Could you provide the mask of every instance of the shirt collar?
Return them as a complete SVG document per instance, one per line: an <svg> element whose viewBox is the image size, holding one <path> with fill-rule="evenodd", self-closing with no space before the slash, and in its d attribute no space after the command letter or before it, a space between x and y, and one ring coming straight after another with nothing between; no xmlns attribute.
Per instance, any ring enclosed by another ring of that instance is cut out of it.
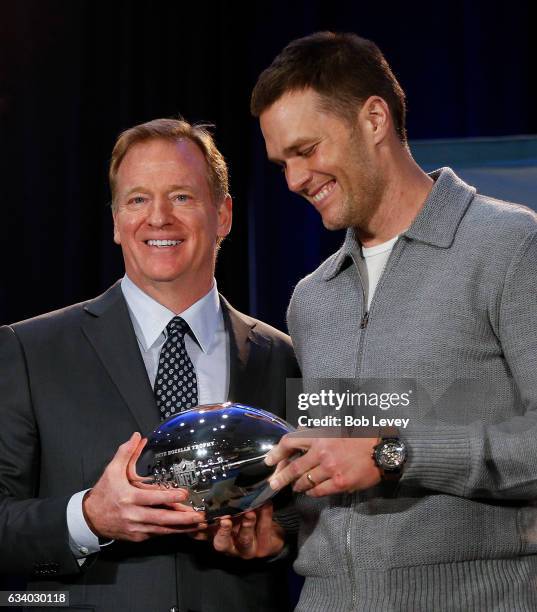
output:
<svg viewBox="0 0 537 612"><path fill-rule="evenodd" d="M452 243L461 220L476 192L475 188L468 185L458 177L451 169L446 167L428 174L435 182L422 208L407 231L401 234L410 239L426 243L443 248L448 248ZM348 228L344 242L341 248L329 262L323 275L323 280L329 280L335 277L341 270L346 260L354 254L361 253L361 246L355 235L354 228Z"/></svg>
<svg viewBox="0 0 537 612"><path fill-rule="evenodd" d="M158 340L168 324L176 314L155 300L143 291L125 275L121 282L121 288L128 306L136 335L144 351L149 350ZM193 335L203 352L207 353L210 349L215 334L218 328L223 325L223 320L216 280L213 280L213 285L210 291L187 309L179 314L188 324Z"/></svg>

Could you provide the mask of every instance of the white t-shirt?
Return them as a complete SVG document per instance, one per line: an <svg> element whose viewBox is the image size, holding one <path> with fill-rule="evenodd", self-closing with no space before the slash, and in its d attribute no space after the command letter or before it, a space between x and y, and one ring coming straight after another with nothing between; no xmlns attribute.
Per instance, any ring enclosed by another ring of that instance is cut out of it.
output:
<svg viewBox="0 0 537 612"><path fill-rule="evenodd" d="M393 247L399 236L395 237L381 244L367 248L362 246L362 252L367 268L367 284L365 288L367 297L367 311L369 311L370 307L376 288L381 277Z"/></svg>

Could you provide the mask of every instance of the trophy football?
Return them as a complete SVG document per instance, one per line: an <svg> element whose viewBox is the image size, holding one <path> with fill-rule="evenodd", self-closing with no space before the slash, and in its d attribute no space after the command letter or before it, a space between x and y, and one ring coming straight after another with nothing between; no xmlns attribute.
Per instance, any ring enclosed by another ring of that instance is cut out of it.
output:
<svg viewBox="0 0 537 612"><path fill-rule="evenodd" d="M174 415L162 422L148 438L148 442L136 464L136 471L143 483L168 488L183 488L189 491L188 503L197 511L204 511L209 522L221 516L232 516L257 508L271 498L275 493L268 484L268 479L276 468L265 465L264 459L269 451L284 434L294 431L293 427L283 420L267 411L235 403L203 405Z"/></svg>

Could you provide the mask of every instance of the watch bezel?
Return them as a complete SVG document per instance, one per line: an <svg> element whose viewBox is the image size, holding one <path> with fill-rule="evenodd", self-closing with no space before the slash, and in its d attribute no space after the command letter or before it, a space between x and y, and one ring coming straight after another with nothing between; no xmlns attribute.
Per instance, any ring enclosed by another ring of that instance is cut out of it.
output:
<svg viewBox="0 0 537 612"><path fill-rule="evenodd" d="M405 443L399 438L386 438L381 440L374 448L373 457L377 466L386 472L395 473L399 473L407 459L407 449ZM400 459L396 466L391 463L386 463L386 457L385 455L387 447L396 445L400 450Z"/></svg>

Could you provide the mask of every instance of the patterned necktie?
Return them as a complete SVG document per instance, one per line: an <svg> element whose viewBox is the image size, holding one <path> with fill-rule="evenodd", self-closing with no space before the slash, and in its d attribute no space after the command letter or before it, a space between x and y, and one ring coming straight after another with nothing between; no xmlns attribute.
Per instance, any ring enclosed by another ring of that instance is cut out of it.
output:
<svg viewBox="0 0 537 612"><path fill-rule="evenodd" d="M181 317L175 316L166 327L167 337L160 354L154 390L157 405L162 421L175 413L197 406L198 402L197 380L194 367L185 347L185 334L189 329L188 324Z"/></svg>

